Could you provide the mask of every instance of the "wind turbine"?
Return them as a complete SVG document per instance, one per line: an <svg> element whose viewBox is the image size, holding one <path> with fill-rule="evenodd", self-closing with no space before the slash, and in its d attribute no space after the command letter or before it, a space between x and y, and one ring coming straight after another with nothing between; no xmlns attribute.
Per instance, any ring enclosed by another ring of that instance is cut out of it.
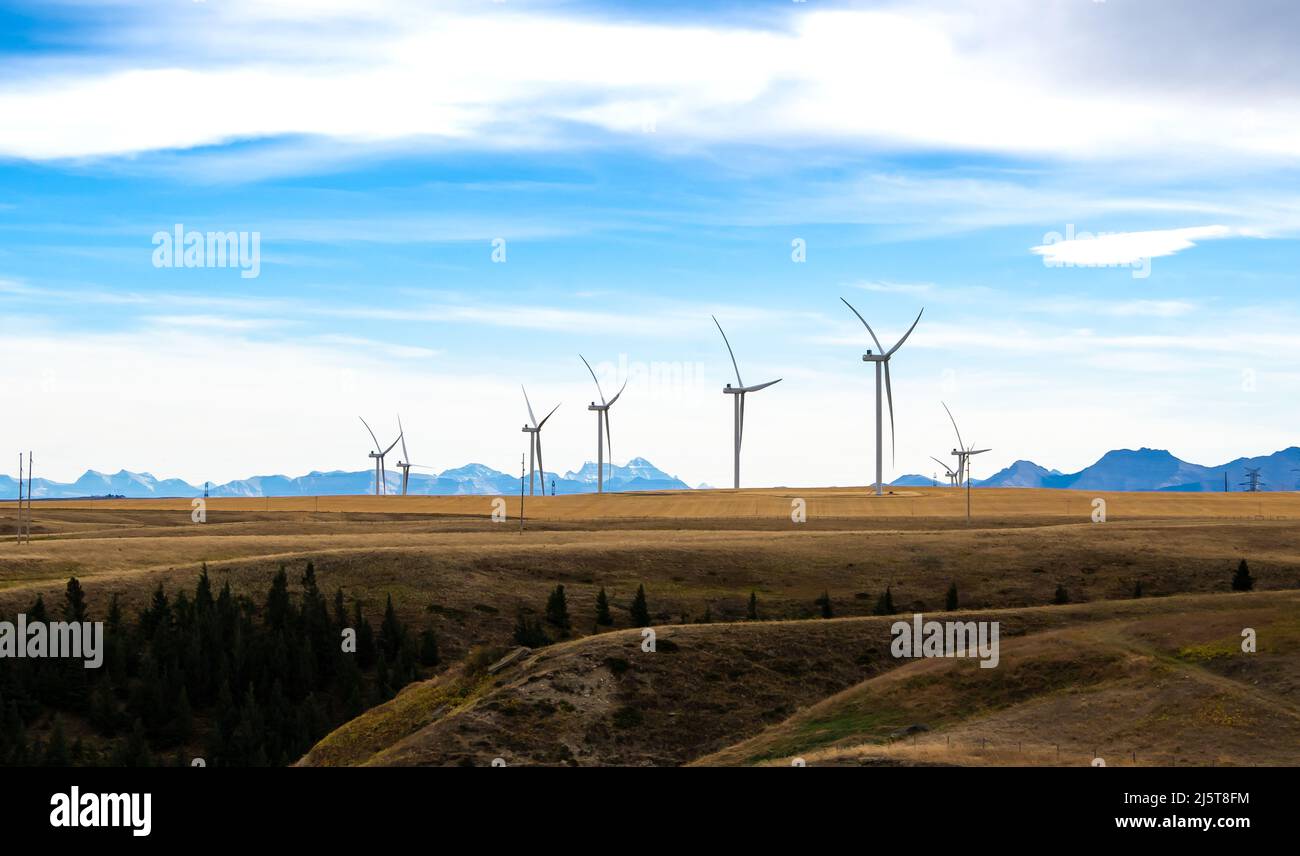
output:
<svg viewBox="0 0 1300 856"><path fill-rule="evenodd" d="M734 396L734 489L740 489L740 457L743 432L745 395L768 387L780 382L781 378L771 381L747 387L743 383L740 376L736 359L725 334L715 316L711 316L724 340L736 373L737 386L733 387L729 382L724 388L723 392Z"/></svg>
<svg viewBox="0 0 1300 856"><path fill-rule="evenodd" d="M409 470L412 468L435 469L427 465L416 465L410 462L404 438L404 431L399 414L397 418L399 425L399 439L401 443L402 451L402 458L397 465L402 471L401 493L402 497L408 495L409 475Z"/></svg>
<svg viewBox="0 0 1300 856"><path fill-rule="evenodd" d="M900 340L887 352L861 314L842 297L842 302L856 315L866 328L877 347L878 353L869 350L862 357L862 361L875 363L876 372L876 493L883 496L883 420L881 390L881 377L883 368L885 394L888 398L891 430L891 466L896 452L896 443L889 362L893 354L899 350L918 324L924 309L921 310L912 325Z"/></svg>
<svg viewBox="0 0 1300 856"><path fill-rule="evenodd" d="M609 411L625 389L628 381L626 379L619 391L612 399L607 402L604 397L597 378L588 361L580 353L580 356L596 384L601 401L601 405L590 404L588 409L597 413L598 456L598 493L603 493L604 465L604 459L603 454L606 440L608 440L610 452L610 466L613 467L612 444L612 438L610 434Z"/></svg>
<svg viewBox="0 0 1300 856"><path fill-rule="evenodd" d="M529 465L529 496L534 495L534 453L536 458L537 469L540 469L543 485L543 494L545 494L545 475L544 466L542 462L541 431L547 421L560 406L558 403L539 424L534 414L525 389L521 386L525 399L532 426L524 425L521 430L530 434Z"/></svg>
<svg viewBox="0 0 1300 856"><path fill-rule="evenodd" d="M363 418L359 417L372 437L375 444L375 450L368 453L369 457L375 460L376 475L375 490L375 495L381 495L381 489L386 496L386 471L384 465L384 457L403 439L400 433L398 438L386 449L380 451L381 447L373 432Z"/></svg>
<svg viewBox="0 0 1300 856"><path fill-rule="evenodd" d="M971 514L971 485L970 458L975 455L989 451L992 449L974 449L973 445L965 446L954 418L945 403L941 402L952 423L958 439L958 446L951 453L958 458L958 473L959 485L964 480L967 496L967 519L969 524Z"/></svg>
<svg viewBox="0 0 1300 856"><path fill-rule="evenodd" d="M950 486L956 487L960 486L958 482L959 474L950 469L943 461L930 455L931 459L940 465L944 469L946 478L950 481Z"/></svg>

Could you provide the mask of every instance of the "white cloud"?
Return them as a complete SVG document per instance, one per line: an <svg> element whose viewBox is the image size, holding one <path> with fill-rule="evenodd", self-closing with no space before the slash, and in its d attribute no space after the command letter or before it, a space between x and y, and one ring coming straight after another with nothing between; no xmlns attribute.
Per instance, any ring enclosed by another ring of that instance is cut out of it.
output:
<svg viewBox="0 0 1300 856"><path fill-rule="evenodd" d="M0 153L31 159L73 158L189 148L243 139L298 135L372 144L402 140L512 147L589 144L591 128L651 145L731 141L802 146L816 141L1067 156L1082 159L1187 152L1288 158L1300 157L1300 110L1285 108L1291 92L1258 102L1249 90L1194 95L1168 90L1161 76L1086 84L1057 75L1026 47L1047 24L1027 13L1014 31L972 11L794 9L780 28L743 26L728 18L699 23L603 20L566 10L458 5L431 11L401 3L333 4L324 20L313 20L316 4L278 6L270 16L255 4L236 3L217 11L155 9L151 46L166 53L135 61L114 54L52 69L48 60L20 63L0 93ZM571 122L588 128L583 138L565 132ZM286 33L279 43L262 35L269 28ZM189 60L184 47L200 48Z"/></svg>

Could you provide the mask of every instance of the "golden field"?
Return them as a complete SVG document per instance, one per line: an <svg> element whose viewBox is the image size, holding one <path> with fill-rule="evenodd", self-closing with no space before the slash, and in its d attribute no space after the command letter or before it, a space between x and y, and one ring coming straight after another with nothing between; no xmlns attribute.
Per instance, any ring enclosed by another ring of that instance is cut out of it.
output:
<svg viewBox="0 0 1300 856"><path fill-rule="evenodd" d="M192 523L190 500L37 501L31 544L14 543L15 503L0 503L0 614L23 610L39 593L56 600L69 576L80 577L94 614L115 594L138 607L155 587L189 588L205 562L217 582L260 596L278 567L314 563L322 589L362 598L374 621L388 594L409 626L435 629L445 654L442 671L324 739L304 763L469 763L684 764L901 764L1085 763L1104 747L1109 764L1132 763L1296 763L1300 632L1294 625L1300 588L1300 494L1089 493L1014 489L973 491L973 521L965 522L965 493L946 488L908 489L877 498L861 488L695 491L526 498L527 525L520 532L517 497L503 497L509 520L492 522L492 496L208 499L206 524ZM957 585L961 608L1004 622L1003 664L971 673L969 661L895 661L886 654L890 619L870 615L887 586L900 613L940 611L950 583ZM507 649L517 613L541 614L549 590L565 584L574 634L494 676L482 674L483 656ZM642 583L659 633L676 651L642 655L626 609ZM616 627L594 634L594 598L602 586L610 597ZM1257 591L1234 595L1228 581L1240 558L1249 560ZM1230 641L1247 625L1260 630L1260 653L1234 656ZM814 600L827 592L836 618L820 620ZM1091 522L1095 497L1106 499L1106 523ZM750 592L757 595L760 621L744 620ZM791 522L793 501L802 499L808 521ZM1070 605L1050 606L1058 585L1067 588ZM890 736L912 724L926 727L900 741Z"/></svg>

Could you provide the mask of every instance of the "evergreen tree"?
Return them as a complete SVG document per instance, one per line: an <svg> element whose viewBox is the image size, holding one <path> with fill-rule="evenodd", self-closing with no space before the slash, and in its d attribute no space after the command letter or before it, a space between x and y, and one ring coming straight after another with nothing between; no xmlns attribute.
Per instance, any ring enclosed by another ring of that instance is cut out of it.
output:
<svg viewBox="0 0 1300 856"><path fill-rule="evenodd" d="M56 715L53 722L52 733L45 747L43 763L47 766L56 767L66 767L70 765L71 760L66 741L61 717Z"/></svg>
<svg viewBox="0 0 1300 856"><path fill-rule="evenodd" d="M874 615L892 615L898 613L892 597L892 588L887 586L886 591L882 594L878 600L873 611Z"/></svg>
<svg viewBox="0 0 1300 856"><path fill-rule="evenodd" d="M711 604L706 604L705 610L699 623L707 624L712 623L713 619L711 611Z"/></svg>
<svg viewBox="0 0 1300 856"><path fill-rule="evenodd" d="M164 627L170 623L171 611L168 599L161 582L160 582L152 597L150 604L141 614L138 622L142 634L147 638L152 638L159 627Z"/></svg>
<svg viewBox="0 0 1300 856"><path fill-rule="evenodd" d="M549 595L545 611L546 622L558 628L566 635L571 626L569 614L567 608L567 600L564 587L561 583Z"/></svg>
<svg viewBox="0 0 1300 856"><path fill-rule="evenodd" d="M951 582L946 595L945 606L945 611L953 611L957 610L959 606L958 593L957 587L955 581Z"/></svg>
<svg viewBox="0 0 1300 856"><path fill-rule="evenodd" d="M205 614L211 611L214 605L210 579L206 562L201 566L201 573L196 587L195 600L195 609L198 614Z"/></svg>
<svg viewBox="0 0 1300 856"><path fill-rule="evenodd" d="M437 665L440 661L437 637L432 629L426 629L421 632L419 658L420 664L427 667Z"/></svg>
<svg viewBox="0 0 1300 856"><path fill-rule="evenodd" d="M518 615L513 635L514 642L519 645L531 648L537 648L547 646L551 641L542 628L540 620L530 619L521 611Z"/></svg>
<svg viewBox="0 0 1300 856"><path fill-rule="evenodd" d="M635 627L649 627L652 623L646 599L644 585L640 584L629 610L631 625Z"/></svg>
<svg viewBox="0 0 1300 856"><path fill-rule="evenodd" d="M752 591L747 606L747 620L758 620L758 605L756 596L756 592Z"/></svg>
<svg viewBox="0 0 1300 856"><path fill-rule="evenodd" d="M364 670L374 665L376 652L373 631L369 623L363 616L360 601L354 599L354 607L352 627L356 632L356 654L359 667Z"/></svg>
<svg viewBox="0 0 1300 856"><path fill-rule="evenodd" d="M596 600L596 624L603 626L611 626L613 623L613 618L609 608L609 604L605 589L602 587L599 591Z"/></svg>
<svg viewBox="0 0 1300 856"><path fill-rule="evenodd" d="M404 629L395 614L391 594L388 594L386 604L385 611L380 630L380 646L381 650L390 663L396 660L404 640Z"/></svg>
<svg viewBox="0 0 1300 856"><path fill-rule="evenodd" d="M87 612L84 592L76 576L69 578L66 588L65 597L65 604L63 610L63 617L65 621L74 622L84 622L87 618Z"/></svg>
<svg viewBox="0 0 1300 856"><path fill-rule="evenodd" d="M292 611L292 603L289 596L286 568L282 563L277 573L273 579L272 586L267 598L264 615L267 625L276 630L282 630L288 626Z"/></svg>
<svg viewBox="0 0 1300 856"><path fill-rule="evenodd" d="M1240 562L1238 567L1232 579L1232 589L1235 591L1249 591L1253 589L1254 584L1254 580L1249 571L1247 561L1243 558Z"/></svg>
<svg viewBox="0 0 1300 856"><path fill-rule="evenodd" d="M1137 580L1134 587L1133 594L1133 598L1141 598L1143 595L1143 586L1141 580Z"/></svg>
<svg viewBox="0 0 1300 856"><path fill-rule="evenodd" d="M831 601L828 592L824 591L822 595L813 602L819 607L821 617L827 619L833 617L833 611Z"/></svg>
<svg viewBox="0 0 1300 856"><path fill-rule="evenodd" d="M38 594L37 598L31 607L27 610L28 622L30 624L36 622L44 623L48 621L48 616L42 595Z"/></svg>
<svg viewBox="0 0 1300 856"><path fill-rule="evenodd" d="M140 719L135 719L130 735L119 743L112 759L112 766L125 767L149 767L153 765L152 757L148 747L143 724Z"/></svg>
<svg viewBox="0 0 1300 856"><path fill-rule="evenodd" d="M1068 591L1063 584L1058 584L1053 599L1053 604L1059 605L1068 604L1069 602L1069 596Z"/></svg>

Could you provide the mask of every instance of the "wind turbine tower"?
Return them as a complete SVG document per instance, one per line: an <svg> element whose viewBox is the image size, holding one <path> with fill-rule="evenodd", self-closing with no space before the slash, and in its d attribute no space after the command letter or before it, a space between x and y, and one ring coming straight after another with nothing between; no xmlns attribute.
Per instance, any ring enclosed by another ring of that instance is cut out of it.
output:
<svg viewBox="0 0 1300 856"><path fill-rule="evenodd" d="M723 390L724 394L733 395L734 423L734 489L740 489L740 459L744 422L745 394L764 389L780 382L781 378L768 382L746 387L741 379L734 353L725 334L715 316L711 316L724 340L736 373L737 387L727 383Z"/></svg>
<svg viewBox="0 0 1300 856"><path fill-rule="evenodd" d="M896 443L889 362L894 353L899 350L918 324L924 309L920 312L911 326L900 340L889 350L885 350L861 314L842 297L842 302L856 315L866 328L879 351L870 350L862 356L862 361L875 363L876 387L875 404L876 420L876 493L883 496L883 439L882 372L884 383L884 390L888 400L891 431L891 462L895 459Z"/></svg>
<svg viewBox="0 0 1300 856"><path fill-rule="evenodd" d="M616 395L609 401L605 400L597 378L588 361L580 354L580 358L584 363L596 384L601 404L590 403L588 410L596 412L597 435L598 441L598 464L597 479L598 493L603 493L604 471L604 451L606 442L608 442L610 453L610 465L612 470L614 463L612 452L612 438L610 431L609 411L624 391L628 381L626 380Z"/></svg>

